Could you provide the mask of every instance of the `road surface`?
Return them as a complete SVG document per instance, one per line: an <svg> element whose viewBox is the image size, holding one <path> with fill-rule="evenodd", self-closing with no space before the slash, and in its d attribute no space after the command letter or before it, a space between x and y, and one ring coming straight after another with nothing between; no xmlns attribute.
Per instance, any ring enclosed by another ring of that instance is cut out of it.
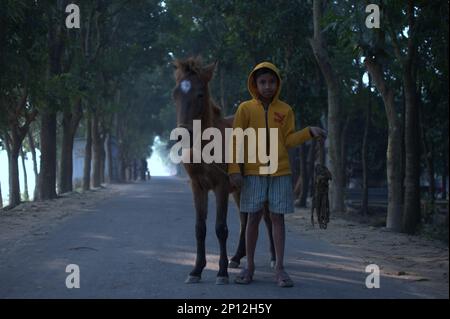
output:
<svg viewBox="0 0 450 319"><path fill-rule="evenodd" d="M0 298L182 298L210 298L214 299L267 298L285 299L310 298L424 298L432 296L403 281L380 276L380 288L368 289L365 284L368 274L362 261L327 243L307 237L287 224L286 267L295 283L294 288L280 288L276 286L273 273L269 266L268 242L265 229L262 223L256 254L256 271L253 284L245 286L234 284L233 280L240 270L230 269L230 284L222 286L215 285L218 259L218 243L214 232L215 209L213 194L210 194L206 244L207 264L200 284L185 284L184 280L190 271L195 259L194 212L192 197L187 180L167 177L155 177L150 181L126 185L116 196L100 202L91 210L66 218L56 226L40 229L40 236L29 234L16 243L0 242ZM235 206L231 201L228 216L229 236L227 254L231 257L236 247L238 236L238 214ZM70 264L78 265L80 275L80 288L66 288L66 266Z"/></svg>

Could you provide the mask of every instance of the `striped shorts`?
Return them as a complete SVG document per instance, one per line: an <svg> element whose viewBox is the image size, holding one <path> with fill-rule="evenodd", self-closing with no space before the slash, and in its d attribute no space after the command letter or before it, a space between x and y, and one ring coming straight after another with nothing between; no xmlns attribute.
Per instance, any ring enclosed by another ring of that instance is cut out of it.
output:
<svg viewBox="0 0 450 319"><path fill-rule="evenodd" d="M271 213L285 214L294 213L292 177L291 175L278 176L264 176L248 175L244 177L240 200L240 212L251 213L257 212L262 209L265 203L268 202L268 206Z"/></svg>

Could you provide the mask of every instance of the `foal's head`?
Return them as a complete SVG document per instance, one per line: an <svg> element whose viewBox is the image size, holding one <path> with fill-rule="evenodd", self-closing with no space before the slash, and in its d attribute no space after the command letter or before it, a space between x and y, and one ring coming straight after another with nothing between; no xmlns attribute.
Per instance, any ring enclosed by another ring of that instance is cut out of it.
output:
<svg viewBox="0 0 450 319"><path fill-rule="evenodd" d="M173 97L176 105L177 125L179 127L185 128L192 134L193 120L201 120L202 128L210 126L213 112L208 89L208 84L212 77L217 63L214 63L203 66L200 58L191 58L184 60L177 60L173 63L176 68L175 72L176 86L173 91Z"/></svg>

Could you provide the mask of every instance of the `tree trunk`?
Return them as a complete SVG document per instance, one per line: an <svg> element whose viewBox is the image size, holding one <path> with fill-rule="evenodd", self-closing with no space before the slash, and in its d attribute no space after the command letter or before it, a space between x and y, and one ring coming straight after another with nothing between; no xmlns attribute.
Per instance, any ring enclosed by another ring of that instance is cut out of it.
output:
<svg viewBox="0 0 450 319"><path fill-rule="evenodd" d="M37 165L36 151L35 148L34 139L31 132L31 128L27 134L31 153L32 155L33 166L33 170L35 178L35 188L33 194L33 200L35 200L39 198L38 194L39 186L39 181Z"/></svg>
<svg viewBox="0 0 450 319"><path fill-rule="evenodd" d="M106 160L105 143L105 139L104 137L99 141L101 142L100 155L101 159L100 160L100 184L105 183L105 176Z"/></svg>
<svg viewBox="0 0 450 319"><path fill-rule="evenodd" d="M60 172L59 177L60 177L59 184L59 191L62 195L62 193L71 192L73 189L73 185L72 181L73 177L73 153L74 139L82 114L81 99L77 99L74 110L68 110L64 112L63 116L62 127L63 133L61 144Z"/></svg>
<svg viewBox="0 0 450 319"><path fill-rule="evenodd" d="M100 183L103 184L105 183L105 179L106 161L106 138L108 134L107 130L104 125L101 126L100 143ZM104 124L103 121L102 124Z"/></svg>
<svg viewBox="0 0 450 319"><path fill-rule="evenodd" d="M53 97L48 97L48 109L41 114L41 141L40 145L41 149L40 174L39 179L39 195L41 200L52 199L57 197L56 190L56 173L57 167L56 150L57 104ZM48 53L49 57L48 72L49 78L61 74L61 61L64 45L64 33L66 29L62 23L57 23L63 21L65 8L64 1L57 1L56 5L57 9L55 16L51 13L48 18L49 23L48 36Z"/></svg>
<svg viewBox="0 0 450 319"><path fill-rule="evenodd" d="M94 113L92 123L92 139L93 161L92 185L92 187L101 187L101 150L102 146L101 141L99 130L99 119L97 114Z"/></svg>
<svg viewBox="0 0 450 319"><path fill-rule="evenodd" d="M347 133L350 121L350 116L346 116L345 123L342 129L341 134L341 139L340 137L341 143L341 159L343 174L343 179L342 183L344 188L344 192L347 187L348 183L348 170L349 172L347 165L347 149L348 149L346 141L347 141Z"/></svg>
<svg viewBox="0 0 450 319"><path fill-rule="evenodd" d="M421 216L420 205L420 142L420 138L419 134L420 130L418 119L416 88L415 82L411 72L407 70L404 79L406 104L405 115L406 124L405 129L405 154L406 158L405 167L405 192L403 218L403 231L409 234L415 233L420 223Z"/></svg>
<svg viewBox="0 0 450 319"><path fill-rule="evenodd" d="M413 0L409 0L407 4L407 13L409 30L407 58L403 62L403 83L405 91L405 186L403 220L403 231L411 235L416 232L421 222L420 181L420 138L418 93L416 85L417 75L417 46L416 42L417 34L417 29L415 23L414 11L415 5ZM402 57L396 50L400 62Z"/></svg>
<svg viewBox="0 0 450 319"><path fill-rule="evenodd" d="M322 35L321 25L322 15L323 0L314 0L313 5L314 38L310 40L311 47L327 84L328 104L328 138L329 148L330 170L333 177L330 188L331 210L335 212L341 212L345 211L344 198L344 175L342 159L342 142L341 138L342 130L342 110L340 102L340 86L337 75L331 65L329 59Z"/></svg>
<svg viewBox="0 0 450 319"><path fill-rule="evenodd" d="M387 164L388 208L386 226L389 229L396 231L401 231L402 227L402 182L401 178L402 174L401 169L402 155L401 150L402 146L401 139L401 123L395 108L394 93L386 84L383 75L382 67L374 60L370 57L366 57L365 64L367 69L383 99L386 114L388 122L388 140L386 166Z"/></svg>
<svg viewBox="0 0 450 319"><path fill-rule="evenodd" d="M132 168L133 176L133 181L136 181L138 178L138 169L137 160L135 159L133 159L133 170Z"/></svg>
<svg viewBox="0 0 450 319"><path fill-rule="evenodd" d="M40 141L41 151L40 171L39 178L39 195L41 200L52 199L57 197L56 190L56 112L47 111L41 115L41 143Z"/></svg>
<svg viewBox="0 0 450 319"><path fill-rule="evenodd" d="M401 197L401 201L404 205L405 187L404 183L405 179L405 169L406 165L405 146L405 130L406 122L405 118L406 106L406 100L405 95L404 86L402 86L402 105L401 114L400 116L402 120L401 129L401 155L402 153L401 162L401 169L400 167L401 176L400 178L402 182Z"/></svg>
<svg viewBox="0 0 450 319"><path fill-rule="evenodd" d="M14 139L8 146L8 142L5 143L7 151L8 159L9 186L9 206L14 207L20 204L21 201L20 194L19 171L18 166L19 146L18 148Z"/></svg>
<svg viewBox="0 0 450 319"><path fill-rule="evenodd" d="M304 143L301 147L300 160L300 174L301 174L299 178L300 183L300 187L298 197L298 201L297 206L300 207L306 207L306 201L308 193L308 184L310 173L310 172L307 167L307 153L311 152L311 147L310 145L309 150Z"/></svg>
<svg viewBox="0 0 450 319"><path fill-rule="evenodd" d="M442 188L442 192L441 199L446 200L447 200L447 175L448 177L447 173L446 175L447 171L446 169L445 172L442 176L441 186Z"/></svg>
<svg viewBox="0 0 450 319"><path fill-rule="evenodd" d="M61 194L69 192L73 189L72 183L73 165L73 157L72 155L74 142L72 133L71 124L73 115L71 111L65 111L63 115L62 128L61 155L60 161L59 186L59 193Z"/></svg>
<svg viewBox="0 0 450 319"><path fill-rule="evenodd" d="M9 176L9 205L11 208L16 206L21 202L20 193L19 173L18 166L18 157L22 146L23 140L28 132L31 124L34 120L37 114L37 110L35 108L27 110L26 106L28 98L28 85L26 83L21 96L16 106L8 108L8 112L4 115L8 116L8 126L3 139L8 156Z"/></svg>
<svg viewBox="0 0 450 319"><path fill-rule="evenodd" d="M307 163L309 175L306 187L309 191L310 196L313 197L314 195L314 190L315 190L313 177L315 168L316 160L323 165L324 165L324 158L315 158L318 156L316 151L317 149L317 142L316 140L312 140L310 148L308 152L308 158ZM301 196L307 196L307 194L303 195Z"/></svg>
<svg viewBox="0 0 450 319"><path fill-rule="evenodd" d="M132 178L132 173L131 175L132 171L131 173L132 168L130 164L129 166L127 163L125 170L125 180L126 182L130 182Z"/></svg>
<svg viewBox="0 0 450 319"><path fill-rule="evenodd" d="M429 142L426 136L426 131L424 122L423 117L422 106L420 106L419 109L420 114L419 115L420 128L421 128L420 132L420 136L422 141L422 146L426 164L429 186L429 192L428 196L431 203L433 205L436 198L436 182L435 177L434 160L434 151L433 142Z"/></svg>
<svg viewBox="0 0 450 319"><path fill-rule="evenodd" d="M446 200L448 199L447 192L447 183L448 171L449 167L448 162L449 156L448 158L449 141L449 137L447 136L446 150L444 153L444 158L443 160L444 166L442 178L442 183L441 181L442 187L442 194L441 199ZM447 211L447 219L448 217L448 209Z"/></svg>
<svg viewBox="0 0 450 319"><path fill-rule="evenodd" d="M368 138L370 129L371 117L371 111L372 107L371 102L371 80L369 75L368 94L368 102L366 112L365 123L363 137L362 148L361 153L363 181L362 186L363 192L362 197L361 212L364 216L369 213L368 202L368 146Z"/></svg>
<svg viewBox="0 0 450 319"><path fill-rule="evenodd" d="M91 135L92 127L92 122L90 116L88 115L86 119L86 134L85 155L84 159L83 180L83 191L86 191L90 189L91 172L91 168L92 146L92 133Z"/></svg>
<svg viewBox="0 0 450 319"><path fill-rule="evenodd" d="M111 134L107 134L105 142L105 149L106 155L105 153L106 160L106 164L105 162L106 168L106 174L105 179L106 183L111 183L114 181L113 172L113 162L112 155Z"/></svg>
<svg viewBox="0 0 450 319"><path fill-rule="evenodd" d="M121 158L120 161L120 167L119 171L120 175L120 182L126 182L128 181L127 176L127 169L126 162L125 160Z"/></svg>
<svg viewBox="0 0 450 319"><path fill-rule="evenodd" d="M25 201L29 201L28 182L27 178L27 174L25 162L25 155L21 146L20 148L20 154L22 161L22 165L24 180L24 199Z"/></svg>

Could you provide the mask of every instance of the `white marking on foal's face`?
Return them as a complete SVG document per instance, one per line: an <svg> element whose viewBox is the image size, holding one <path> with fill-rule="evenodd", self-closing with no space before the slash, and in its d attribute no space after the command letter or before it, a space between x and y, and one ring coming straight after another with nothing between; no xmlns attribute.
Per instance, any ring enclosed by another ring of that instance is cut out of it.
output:
<svg viewBox="0 0 450 319"><path fill-rule="evenodd" d="M191 82L187 80L183 80L180 85L180 87L183 93L185 93L185 94L189 92L191 88Z"/></svg>

